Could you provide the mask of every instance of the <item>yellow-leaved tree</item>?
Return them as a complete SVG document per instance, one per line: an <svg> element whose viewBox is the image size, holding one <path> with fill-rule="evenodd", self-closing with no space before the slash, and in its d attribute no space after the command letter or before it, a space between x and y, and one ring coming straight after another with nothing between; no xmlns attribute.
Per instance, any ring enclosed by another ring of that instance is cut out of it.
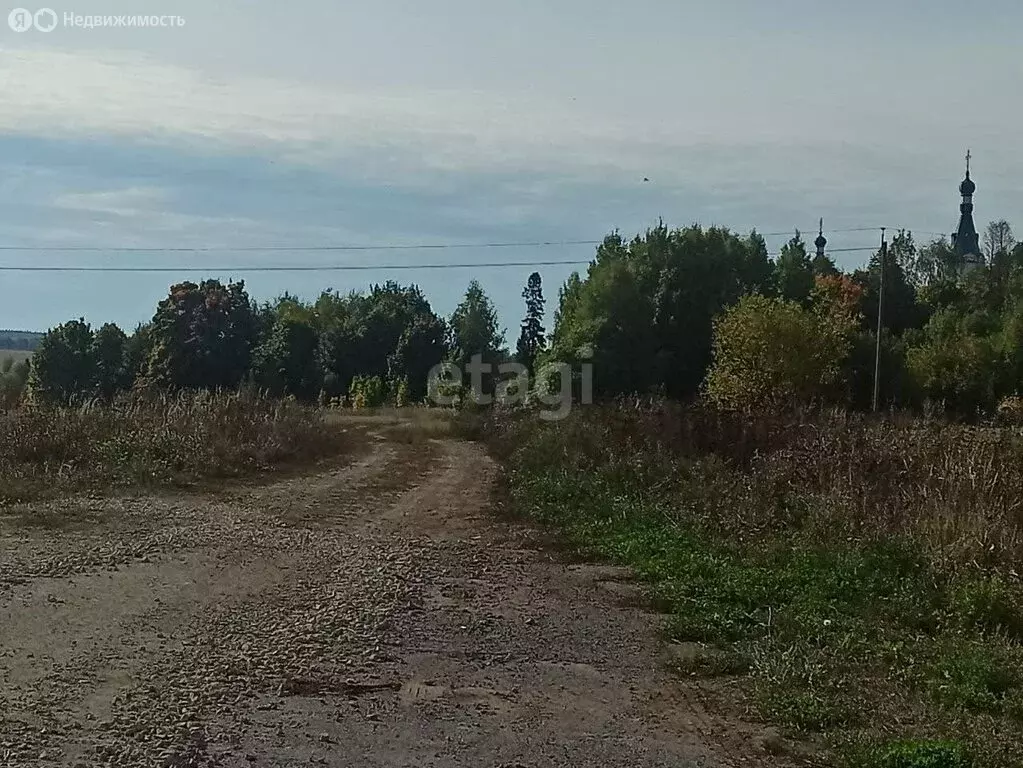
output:
<svg viewBox="0 0 1023 768"><path fill-rule="evenodd" d="M857 323L858 287L842 276L817 277L810 309L796 302L756 295L747 295L719 316L714 325L713 362L704 387L707 398L718 407L731 410L749 410L825 402L840 394L844 363L850 351L851 336Z"/></svg>

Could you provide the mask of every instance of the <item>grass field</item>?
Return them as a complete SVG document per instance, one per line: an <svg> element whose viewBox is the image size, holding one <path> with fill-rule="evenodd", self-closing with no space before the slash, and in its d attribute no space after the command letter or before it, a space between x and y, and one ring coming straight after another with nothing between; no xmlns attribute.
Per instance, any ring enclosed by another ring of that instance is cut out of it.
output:
<svg viewBox="0 0 1023 768"><path fill-rule="evenodd" d="M14 350L0 349L0 363L7 358L12 358L16 362L30 358L32 354L31 352L23 350Z"/></svg>

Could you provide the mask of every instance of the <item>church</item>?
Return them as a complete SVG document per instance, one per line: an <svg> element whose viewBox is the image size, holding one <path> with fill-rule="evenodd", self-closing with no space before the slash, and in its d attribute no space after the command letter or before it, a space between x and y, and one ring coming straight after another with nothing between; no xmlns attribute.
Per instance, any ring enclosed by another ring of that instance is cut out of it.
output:
<svg viewBox="0 0 1023 768"><path fill-rule="evenodd" d="M976 191L976 183L971 179L970 163L973 155L968 151L966 157L966 171L965 178L959 188L962 199L960 207L960 219L956 230L951 236L951 244L962 272L966 272L985 264L980 245L980 238L973 216L974 211L973 196ZM824 235L823 220L821 218L819 234L815 241L817 259L824 259L826 255L826 248L828 241Z"/></svg>
<svg viewBox="0 0 1023 768"><path fill-rule="evenodd" d="M976 185L972 180L970 174L970 163L971 155L968 151L967 156L966 176L960 187L962 202L960 206L961 214L957 230L952 236L952 245L964 271L974 268L983 264L978 233L975 224L973 216L974 207L973 202L973 196L976 190Z"/></svg>

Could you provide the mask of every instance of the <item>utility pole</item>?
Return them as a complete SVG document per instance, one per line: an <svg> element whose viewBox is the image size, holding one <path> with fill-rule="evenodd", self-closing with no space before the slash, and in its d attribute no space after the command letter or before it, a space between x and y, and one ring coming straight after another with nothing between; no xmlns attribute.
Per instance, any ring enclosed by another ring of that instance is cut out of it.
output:
<svg viewBox="0 0 1023 768"><path fill-rule="evenodd" d="M876 413L879 407L881 339L883 324L883 318L885 279L887 256L887 244L885 234L885 228L881 228L880 275L877 328L875 356L875 363L873 397L872 410Z"/></svg>

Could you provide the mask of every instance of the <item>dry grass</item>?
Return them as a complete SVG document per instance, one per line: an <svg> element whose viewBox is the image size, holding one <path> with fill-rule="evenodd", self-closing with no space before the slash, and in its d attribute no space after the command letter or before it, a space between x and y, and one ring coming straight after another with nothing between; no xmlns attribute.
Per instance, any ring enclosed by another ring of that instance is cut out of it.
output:
<svg viewBox="0 0 1023 768"><path fill-rule="evenodd" d="M417 442L431 439L451 437L456 433L459 420L459 413L446 409L410 406L403 408L388 407L356 410L346 409L332 409L325 412L327 423L340 426L357 426L383 429L391 440L399 442Z"/></svg>
<svg viewBox="0 0 1023 768"><path fill-rule="evenodd" d="M914 539L943 567L1015 570L1023 559L1023 428L974 426L897 417L882 419L836 411L764 416L729 414L696 407L661 404L655 406L581 410L549 432L566 451L563 459L578 468L615 466L632 471L638 459L647 473L659 476L658 490L673 477L688 489L691 484L676 470L698 464L708 496L700 501L714 505L714 514L704 522L739 541L767 532L798 529L817 541ZM507 451L516 446L523 435L515 428L503 431ZM531 431L532 421L520 425Z"/></svg>
<svg viewBox="0 0 1023 768"><path fill-rule="evenodd" d="M12 359L16 363L31 358L33 352L22 350L12 350L0 349L0 364L2 364L4 360L8 358Z"/></svg>
<svg viewBox="0 0 1023 768"><path fill-rule="evenodd" d="M320 412L291 402L272 401L243 395L202 393L192 395L124 398L109 406L96 404L66 408L22 408L0 416L0 503L24 501L85 489L103 490L112 487L178 485L213 479L244 476L295 465L348 449L344 431L325 427Z"/></svg>

